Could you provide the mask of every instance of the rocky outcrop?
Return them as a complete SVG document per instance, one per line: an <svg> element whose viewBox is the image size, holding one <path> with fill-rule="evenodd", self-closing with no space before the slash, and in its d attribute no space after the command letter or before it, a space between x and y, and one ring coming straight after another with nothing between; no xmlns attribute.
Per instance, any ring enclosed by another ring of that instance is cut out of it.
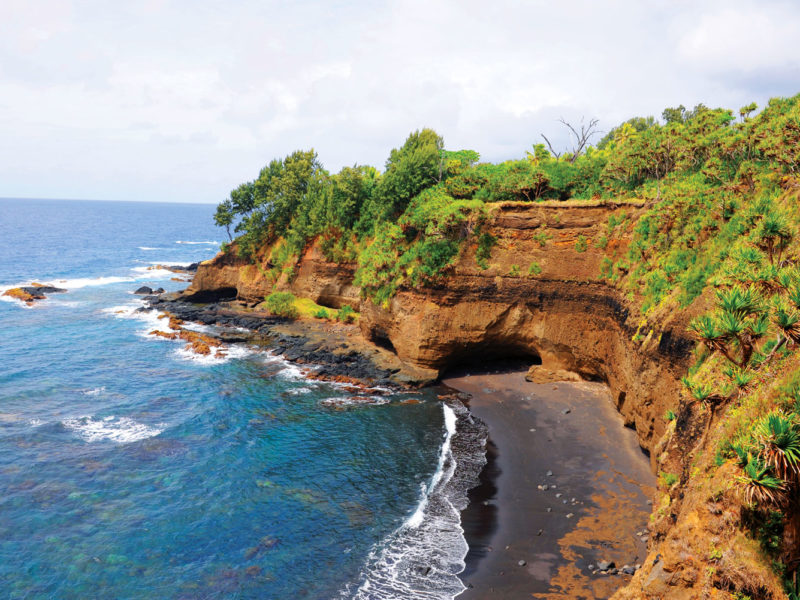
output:
<svg viewBox="0 0 800 600"><path fill-rule="evenodd" d="M328 306L361 305L359 324L363 338L394 353L405 365L440 373L466 362L480 362L492 358L526 357L540 365L533 377L580 377L607 383L625 423L636 430L642 447L652 452L653 469L667 425L662 416L676 406L694 343L685 332L693 311L652 310L645 318L638 305L616 286L599 277L604 260L624 257L628 241L613 224L636 218L643 208L640 204L507 203L493 206L487 231L497 239L484 269L476 258L477 244L468 245L438 284L416 289L402 289L386 305L378 306L369 301L359 302L359 291L353 284L354 266L329 263L315 243L302 258L292 281L280 279L276 286ZM228 252L202 264L184 298L195 300L233 295L244 301L259 301L273 289L267 263L251 264ZM621 598L659 597L664 586L681 588L691 598L691 584L674 579L674 565L659 563L659 546L654 539L644 569L634 580L640 591L628 587ZM671 531L684 531L670 521ZM667 535L667 529L659 533L659 541Z"/></svg>
<svg viewBox="0 0 800 600"><path fill-rule="evenodd" d="M648 321L622 291L598 278L604 257L625 255L628 240L614 237L611 224L635 218L643 208L637 203L583 203L506 203L493 206L487 232L497 238L486 269L476 259L477 244L468 245L439 285L402 290L384 307L360 299L359 289L352 283L356 265L328 262L317 243L311 245L299 262L291 282L284 274L273 284L270 261L263 257L252 262L238 256L235 249L200 264L193 281L182 297L187 301L212 302L233 298L252 303L259 302L274 289L288 290L326 306L340 307L346 303L361 310L360 325L364 338L395 353L402 361L414 367L442 372L467 360L526 356L551 371L565 370L607 383L627 424L636 428L642 446L650 450L665 428L661 415L674 405L693 343L686 335L687 313L656 314Z"/></svg>
<svg viewBox="0 0 800 600"><path fill-rule="evenodd" d="M636 206L589 206L569 207L509 204L497 207L489 232L497 238L487 270L479 267L475 257L476 247L468 248L440 286L399 292L386 308L364 302L360 322L364 336L376 342L391 346L401 359L417 365L444 370L467 360L526 355L548 369L573 371L588 379L607 382L627 424L636 428L642 446L649 450L665 429L661 415L674 403L693 343L685 336L686 315L659 315L657 329L649 324L619 290L597 279L605 253L625 253L627 240L603 240L610 216L619 221L639 210Z"/></svg>
<svg viewBox="0 0 800 600"><path fill-rule="evenodd" d="M26 286L8 289L1 295L13 298L25 303L29 306L33 305L35 301L46 299L46 294L55 293L64 293L68 290L38 283L33 283L29 286Z"/></svg>
<svg viewBox="0 0 800 600"><path fill-rule="evenodd" d="M277 284L277 289L289 289L299 296L310 298L320 304L337 308L347 304L358 310L360 303L359 289L353 285L355 265L333 263L326 260L318 244L313 244L303 256L291 281L283 274L277 282L270 278L269 270L272 266L268 259L262 257L254 263L237 255L235 245L229 252L220 254L213 259L199 264L194 279L184 295L185 299L201 302L212 302L233 297L252 303L260 302Z"/></svg>

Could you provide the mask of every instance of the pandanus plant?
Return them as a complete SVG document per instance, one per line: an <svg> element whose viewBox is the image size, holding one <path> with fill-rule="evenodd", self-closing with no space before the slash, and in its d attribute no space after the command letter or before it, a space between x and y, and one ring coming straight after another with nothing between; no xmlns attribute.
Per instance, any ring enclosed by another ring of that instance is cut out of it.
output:
<svg viewBox="0 0 800 600"><path fill-rule="evenodd" d="M800 434L795 423L786 415L779 412L773 412L761 419L755 427L755 436L761 447L760 456L766 466L772 468L775 474L787 481L797 480L800 473Z"/></svg>
<svg viewBox="0 0 800 600"><path fill-rule="evenodd" d="M764 216L756 232L757 239L755 243L761 249L767 252L771 265L774 261L775 254L777 251L779 263L782 252L789 244L792 238L792 232L785 217L783 215L775 213L770 213Z"/></svg>
<svg viewBox="0 0 800 600"><path fill-rule="evenodd" d="M736 366L731 366L725 370L725 373L730 379L737 392L737 396L742 396L748 391L755 376L753 372L749 369Z"/></svg>
<svg viewBox="0 0 800 600"><path fill-rule="evenodd" d="M749 505L767 505L780 506L786 501L786 485L784 481L772 474L771 468L757 457L749 456L748 462L743 468L743 475L736 478L742 485L742 496L745 503Z"/></svg>
<svg viewBox="0 0 800 600"><path fill-rule="evenodd" d="M767 333L769 322L767 315L763 310L763 302L761 296L754 287L745 288L735 286L726 290L722 290L717 293L720 312L716 318L709 315L703 315L692 321L689 328L712 352L717 351L724 355L730 362L742 368L748 365L753 354L756 342ZM738 347L738 353L733 350Z"/></svg>

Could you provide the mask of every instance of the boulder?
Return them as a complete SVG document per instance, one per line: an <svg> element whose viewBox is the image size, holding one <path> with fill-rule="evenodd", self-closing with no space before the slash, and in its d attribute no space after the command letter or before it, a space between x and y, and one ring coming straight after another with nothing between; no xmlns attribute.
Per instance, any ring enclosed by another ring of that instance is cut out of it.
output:
<svg viewBox="0 0 800 600"><path fill-rule="evenodd" d="M582 381L582 378L576 373L560 369L553 370L540 365L532 365L525 377L527 381L535 383L549 383L557 381Z"/></svg>
<svg viewBox="0 0 800 600"><path fill-rule="evenodd" d="M134 293L134 294L143 295L148 295L153 294L153 290L148 286L141 286L141 287L137 289Z"/></svg>
<svg viewBox="0 0 800 600"><path fill-rule="evenodd" d="M615 562L613 561L602 560L597 562L597 566L598 570L602 571L606 571L614 568L615 566Z"/></svg>

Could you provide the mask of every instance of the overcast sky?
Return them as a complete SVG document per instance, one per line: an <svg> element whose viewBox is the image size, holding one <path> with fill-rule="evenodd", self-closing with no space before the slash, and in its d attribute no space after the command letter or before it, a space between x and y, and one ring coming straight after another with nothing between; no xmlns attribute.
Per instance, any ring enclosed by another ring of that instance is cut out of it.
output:
<svg viewBox="0 0 800 600"><path fill-rule="evenodd" d="M2 0L0 11L0 196L169 201L220 202L237 183L254 178L264 163L298 149L314 148L329 171L359 162L382 167L391 148L401 145L408 133L420 127L434 127L450 149L473 148L490 161L521 157L544 133L566 143L557 118L597 117L604 130L633 115L659 115L665 106L705 104L737 109L746 103L800 92L800 2L728 0L716 1L574 0L570 2L493 0L359 1L109 1Z"/></svg>

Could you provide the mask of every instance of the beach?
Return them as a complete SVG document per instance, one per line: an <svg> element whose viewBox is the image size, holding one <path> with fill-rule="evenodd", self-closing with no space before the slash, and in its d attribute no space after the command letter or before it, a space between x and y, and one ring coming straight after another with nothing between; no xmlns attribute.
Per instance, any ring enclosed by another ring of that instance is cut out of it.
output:
<svg viewBox="0 0 800 600"><path fill-rule="evenodd" d="M630 579L630 575L593 573L599 561L613 561L618 569L643 562L646 552L647 523L655 482L646 454L639 448L634 431L625 427L603 384L586 382L536 384L525 381L525 369L517 364L475 374L466 371L449 373L442 381L445 385L470 395L469 410L489 426L488 461L480 486L472 491L470 506L462 514L462 523L470 549L462 579L468 588L458 599L579 598L607 598Z"/></svg>

